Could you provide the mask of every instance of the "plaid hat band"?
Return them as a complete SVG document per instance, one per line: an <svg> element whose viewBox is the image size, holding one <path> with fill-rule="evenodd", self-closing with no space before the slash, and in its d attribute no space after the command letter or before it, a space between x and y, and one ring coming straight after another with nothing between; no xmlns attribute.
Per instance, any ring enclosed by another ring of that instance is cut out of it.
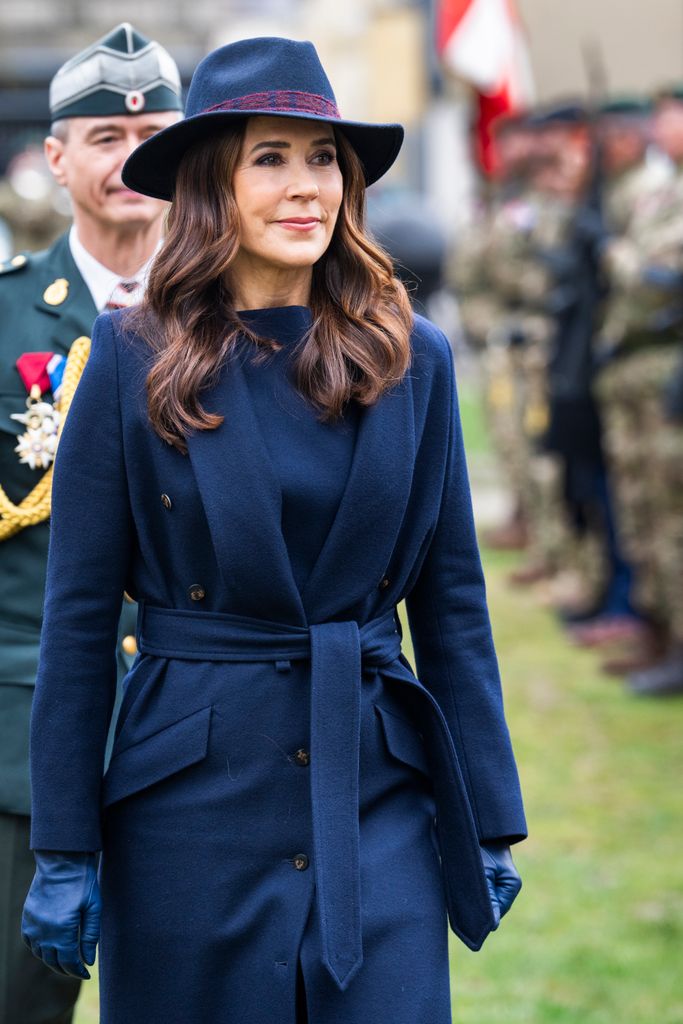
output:
<svg viewBox="0 0 683 1024"><path fill-rule="evenodd" d="M262 113L271 110L275 113L305 113L336 120L342 119L335 102L317 94L290 90L275 90L266 92L256 93L225 100L207 108L202 112L225 111L257 112Z"/></svg>

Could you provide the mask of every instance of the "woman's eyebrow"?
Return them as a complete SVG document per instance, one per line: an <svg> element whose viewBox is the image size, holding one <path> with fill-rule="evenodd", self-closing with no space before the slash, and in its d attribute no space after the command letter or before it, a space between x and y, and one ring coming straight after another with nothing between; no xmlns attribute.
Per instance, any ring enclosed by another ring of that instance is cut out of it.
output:
<svg viewBox="0 0 683 1024"><path fill-rule="evenodd" d="M260 142L254 145L250 151L250 155L256 151L263 148L278 148L282 149L286 148L290 148L290 143L282 140L271 140ZM335 141L333 137L326 137L313 140L310 144L316 146L326 144L335 145Z"/></svg>

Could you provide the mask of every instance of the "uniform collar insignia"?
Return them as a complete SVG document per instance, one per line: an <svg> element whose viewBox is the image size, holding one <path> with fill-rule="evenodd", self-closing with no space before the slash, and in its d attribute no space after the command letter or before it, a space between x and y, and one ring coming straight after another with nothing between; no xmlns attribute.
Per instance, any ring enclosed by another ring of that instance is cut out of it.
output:
<svg viewBox="0 0 683 1024"><path fill-rule="evenodd" d="M57 278L46 288L43 294L43 298L44 302L51 306L56 306L60 305L66 300L69 290L69 283L67 279L63 278Z"/></svg>

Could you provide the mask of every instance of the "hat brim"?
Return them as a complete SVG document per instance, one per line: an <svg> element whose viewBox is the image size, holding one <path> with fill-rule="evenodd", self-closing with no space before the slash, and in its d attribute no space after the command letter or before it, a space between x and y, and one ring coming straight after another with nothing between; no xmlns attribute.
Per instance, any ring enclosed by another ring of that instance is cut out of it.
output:
<svg viewBox="0 0 683 1024"><path fill-rule="evenodd" d="M342 132L355 150L363 166L367 186L381 178L395 161L403 142L404 130L400 124L371 124L326 118L299 112L293 113L263 109L246 111L217 111L201 113L175 123L152 136L137 147L125 162L122 172L123 183L132 190L165 201L173 201L177 171L183 156L190 147L203 139L218 135L236 121L255 116L272 116L317 121L329 124Z"/></svg>

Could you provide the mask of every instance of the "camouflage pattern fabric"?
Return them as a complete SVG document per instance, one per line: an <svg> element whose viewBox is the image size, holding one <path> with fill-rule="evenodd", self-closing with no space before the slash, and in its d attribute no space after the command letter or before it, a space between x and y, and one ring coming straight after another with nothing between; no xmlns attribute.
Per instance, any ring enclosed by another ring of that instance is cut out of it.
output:
<svg viewBox="0 0 683 1024"><path fill-rule="evenodd" d="M632 196L631 214L621 225L623 233L607 244L605 259L611 290L597 344L598 351L615 350L619 355L606 365L595 382L603 420L605 447L617 503L617 527L627 554L636 569L636 590L634 598L641 609L666 627L675 641L683 640L683 426L667 421L662 400L664 390L680 358L680 338L683 327L683 301L674 276L667 283L666 272L683 273L683 168L679 168L657 187L644 173L632 179L633 188L638 184L641 191ZM662 274L662 287L652 282L653 271Z"/></svg>
<svg viewBox="0 0 683 1024"><path fill-rule="evenodd" d="M665 421L661 394L679 358L676 345L654 345L610 363L597 378L596 387L603 417L604 443L617 504L617 526L625 552L636 570L635 601L642 611L668 627L683 641L683 616L680 597L683 590L683 427Z"/></svg>

